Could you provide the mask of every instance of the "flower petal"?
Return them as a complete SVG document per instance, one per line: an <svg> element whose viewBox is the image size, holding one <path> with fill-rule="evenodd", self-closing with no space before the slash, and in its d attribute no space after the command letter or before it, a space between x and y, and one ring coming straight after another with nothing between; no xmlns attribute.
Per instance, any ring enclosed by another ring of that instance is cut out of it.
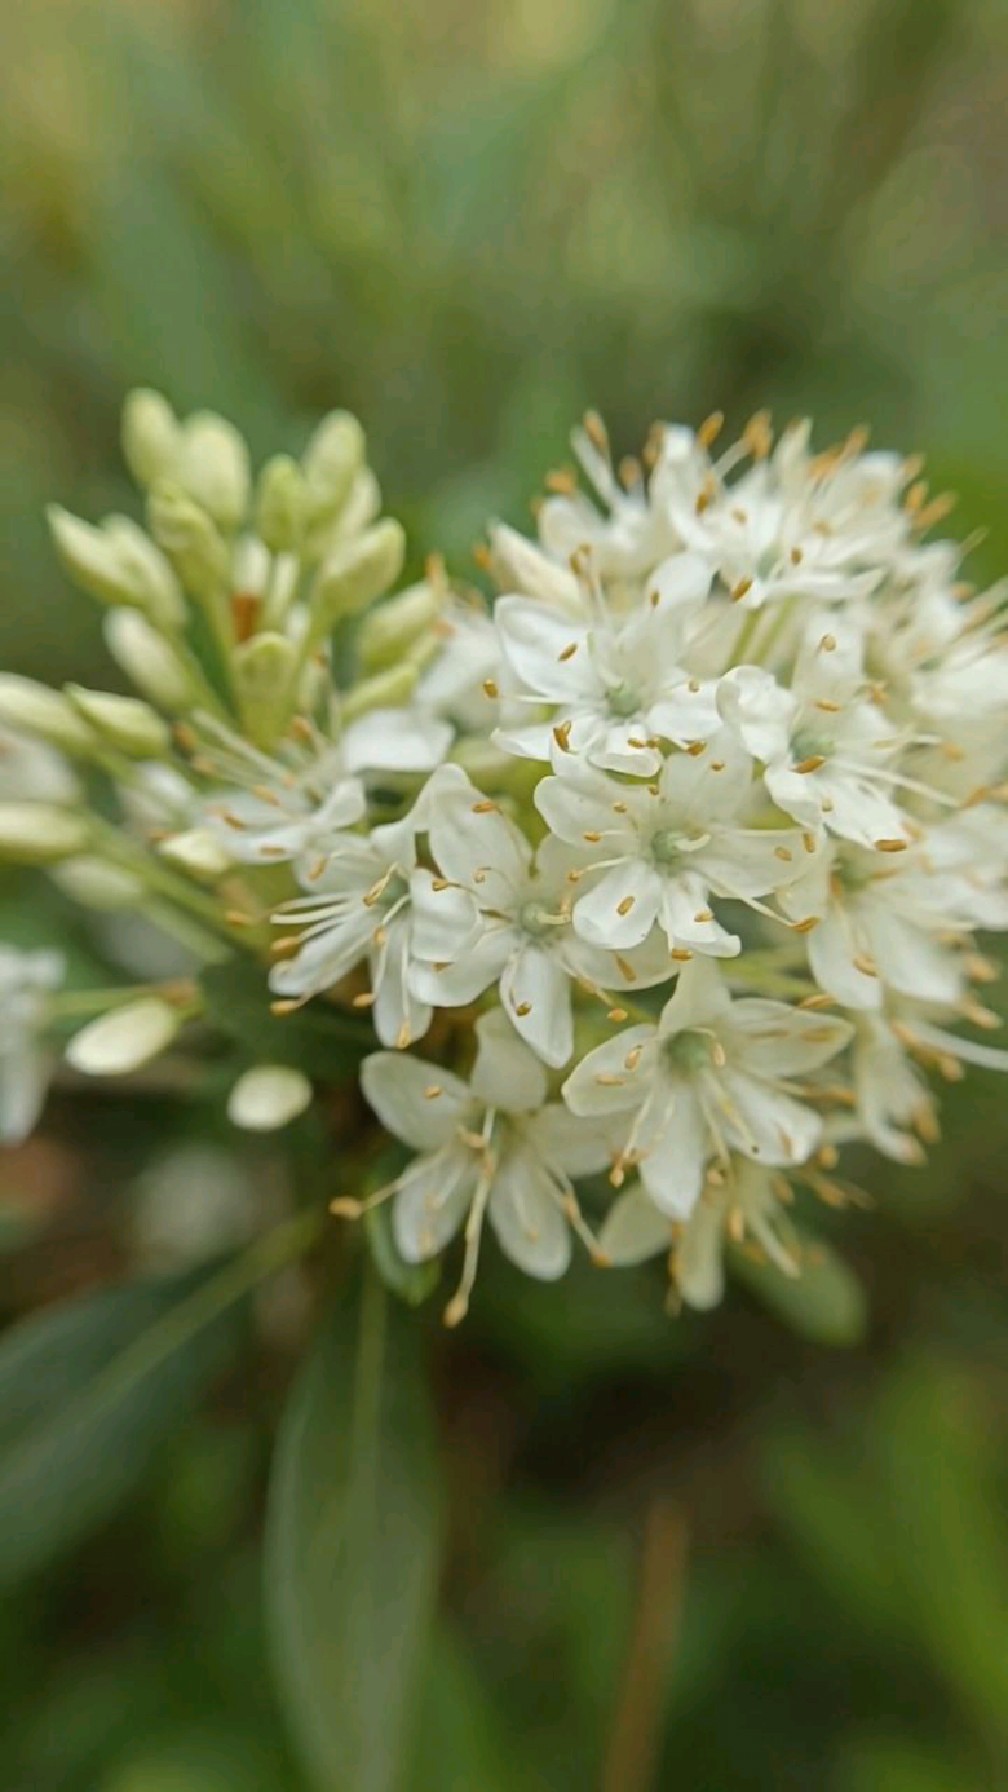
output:
<svg viewBox="0 0 1008 1792"><path fill-rule="evenodd" d="M500 993L506 1012L519 1035L546 1064L557 1069L569 1061L573 1048L573 1029L569 978L555 954L528 942L510 957L501 975Z"/></svg>
<svg viewBox="0 0 1008 1792"><path fill-rule="evenodd" d="M632 1266L669 1251L672 1241L672 1223L668 1215L658 1209L640 1184L636 1184L615 1202L606 1217L599 1234L599 1248L614 1266Z"/></svg>
<svg viewBox="0 0 1008 1792"><path fill-rule="evenodd" d="M650 1064L647 1049L655 1041L657 1029L650 1025L639 1025L625 1029L586 1055L563 1084L562 1092L564 1100L574 1115L592 1115L633 1110L642 1103L648 1091ZM639 1047L642 1055L636 1056Z"/></svg>
<svg viewBox="0 0 1008 1792"><path fill-rule="evenodd" d="M654 867L637 858L626 858L603 874L597 883L576 902L573 912L574 930L592 945L619 951L640 945L649 934L659 913L663 884Z"/></svg>
<svg viewBox="0 0 1008 1792"><path fill-rule="evenodd" d="M417 1158L400 1179L395 1200L393 1224L397 1248L406 1262L424 1261L438 1254L463 1224L475 1190L477 1172L472 1154L460 1147Z"/></svg>
<svg viewBox="0 0 1008 1792"><path fill-rule="evenodd" d="M436 1150L452 1139L460 1126L473 1126L478 1110L466 1085L449 1071L429 1062L396 1051L383 1051L371 1055L362 1063L360 1075L363 1094L385 1128L414 1149L425 1151Z"/></svg>
<svg viewBox="0 0 1008 1792"><path fill-rule="evenodd" d="M476 1022L477 1054L470 1082L473 1095L488 1106L512 1113L538 1110L546 1100L547 1076L542 1063L518 1035L503 1009L494 1009Z"/></svg>
<svg viewBox="0 0 1008 1792"><path fill-rule="evenodd" d="M567 1269L571 1254L570 1232L551 1181L529 1152L513 1151L506 1154L494 1179L488 1203L488 1219L505 1254L528 1274L543 1280L558 1279Z"/></svg>

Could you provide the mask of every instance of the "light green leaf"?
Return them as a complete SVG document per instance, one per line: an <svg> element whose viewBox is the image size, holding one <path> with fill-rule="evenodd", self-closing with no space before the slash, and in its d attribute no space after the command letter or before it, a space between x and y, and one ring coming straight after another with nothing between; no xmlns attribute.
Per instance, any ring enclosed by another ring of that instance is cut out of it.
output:
<svg viewBox="0 0 1008 1792"><path fill-rule="evenodd" d="M735 1247L729 1251L733 1277L744 1284L771 1311L796 1332L814 1343L847 1347L861 1342L866 1334L868 1317L864 1289L853 1271L822 1239L816 1239L799 1276L788 1276L770 1262L757 1262Z"/></svg>
<svg viewBox="0 0 1008 1792"><path fill-rule="evenodd" d="M268 1504L266 1532L266 1603L276 1672L297 1743L320 1792L391 1792L402 1772L408 1720L428 1647L436 1579L439 1522L431 1423L415 1320L390 1302L375 1275L369 1274L359 1295L347 1299L330 1315L294 1388L280 1429Z"/></svg>

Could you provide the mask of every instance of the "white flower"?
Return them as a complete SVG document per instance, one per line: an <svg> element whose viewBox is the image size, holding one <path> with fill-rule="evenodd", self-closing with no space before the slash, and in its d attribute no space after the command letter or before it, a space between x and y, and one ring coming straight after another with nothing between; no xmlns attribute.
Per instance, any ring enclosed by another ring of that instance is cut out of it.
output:
<svg viewBox="0 0 1008 1792"><path fill-rule="evenodd" d="M678 752L666 759L653 786L628 785L585 767L542 780L535 793L536 804L553 833L570 844L590 848L589 861L603 873L574 903L574 929L589 943L622 952L641 943L657 922L671 949L681 957L693 951L728 957L739 952L740 940L717 921L709 905L710 894L751 903L802 873L807 847L799 830L760 829L743 825L753 792L751 758L734 735L722 728L696 753Z"/></svg>
<svg viewBox="0 0 1008 1792"><path fill-rule="evenodd" d="M414 992L411 971L418 954L440 952L447 927L461 939L476 927L476 906L460 891L441 891L435 899L432 874L416 864L416 835L420 821L416 810L398 822L374 828L368 836L347 834L332 837L328 857L303 879L313 893L285 904L272 917L277 924L299 929L295 954L274 967L269 981L276 996L299 1003L336 986L363 960L369 964L371 995L355 997L355 1005L371 1007L376 1032L383 1044L400 1048L423 1035L431 1023L432 1006Z"/></svg>
<svg viewBox="0 0 1008 1792"><path fill-rule="evenodd" d="M861 455L857 438L830 454L808 454L809 425L802 424L785 431L771 456L768 420L757 415L737 443L713 461L702 444L680 431L667 431L651 485L652 505L663 511L679 540L715 565L724 584L748 610L795 595L829 601L855 601L870 593L906 544L912 525L899 503L906 476L903 461L891 454ZM745 473L729 482L729 477L750 454L755 460Z"/></svg>
<svg viewBox="0 0 1008 1792"><path fill-rule="evenodd" d="M42 1108L48 1081L48 1060L39 1040L47 1020L48 997L63 981L66 964L61 954L49 950L25 951L4 943L0 947L0 994L3 1006L4 1024L0 1046L0 1142L9 1145L19 1144L31 1133Z"/></svg>
<svg viewBox="0 0 1008 1792"><path fill-rule="evenodd" d="M644 776L653 774L662 763L658 738L682 744L705 737L718 723L712 686L691 675L682 664L710 587L710 569L695 556L683 554L662 563L648 579L648 603L627 617L611 616L601 604L597 617L580 622L521 597L501 597L494 611L509 677L502 690L506 710L519 703L550 709L549 720L497 728L492 739L507 750L537 760L549 760L553 746L602 768Z"/></svg>
<svg viewBox="0 0 1008 1792"><path fill-rule="evenodd" d="M680 542L664 511L651 503L639 465L626 466L622 482L613 469L604 428L598 418L589 414L582 428L575 430L571 438L573 450L600 506L572 485L570 490L547 498L538 512L539 537L547 555L567 568L572 557L588 550L592 566L601 577L632 581L643 576Z"/></svg>
<svg viewBox="0 0 1008 1792"><path fill-rule="evenodd" d="M884 855L843 843L828 843L804 877L781 894L782 906L797 919L816 916L819 922L806 936L810 969L819 986L847 1008L881 1010L887 989L908 997L953 1007L960 1001L967 980L962 947L970 945L970 929L977 924L1008 926L1008 899L1003 886L1004 864L973 868L964 843L948 836L955 823L949 823L899 855ZM957 843L961 851L958 865L954 856Z"/></svg>
<svg viewBox="0 0 1008 1792"><path fill-rule="evenodd" d="M766 670L745 665L728 672L718 685L720 711L754 755L765 762L765 786L776 804L805 828L827 830L865 846L909 839L906 821L890 792L908 781L892 768L906 740L865 691L859 631L820 615L810 623L787 691Z"/></svg>
<svg viewBox="0 0 1008 1792"><path fill-rule="evenodd" d="M442 760L451 739L451 727L446 723L405 710L375 710L350 723L335 740L306 724L284 743L273 758L210 718L200 717L200 729L208 744L195 765L219 785L218 793L206 800L204 813L217 838L235 861L249 863L296 862L307 869L327 852L334 835L359 821L366 811L366 779L384 774L427 773Z"/></svg>
<svg viewBox="0 0 1008 1792"><path fill-rule="evenodd" d="M595 1248L579 1214L571 1179L603 1169L610 1155L604 1129L578 1121L558 1103L546 1104L546 1071L518 1037L499 1008L476 1022L477 1058L469 1082L437 1066L400 1054L383 1052L366 1059L360 1075L365 1096L387 1130L419 1153L386 1192L395 1196L394 1225L398 1249L409 1263L436 1256L464 1225L466 1252L461 1286L444 1315L450 1324L464 1316L475 1277L482 1221L487 1217L504 1252L528 1274L546 1280L561 1276L569 1263L571 1224ZM335 1203L335 1211L359 1212L355 1203Z"/></svg>
<svg viewBox="0 0 1008 1792"><path fill-rule="evenodd" d="M698 1199L711 1158L726 1162L732 1150L771 1166L802 1163L821 1136L821 1118L792 1094L797 1079L817 1069L844 1046L852 1033L847 1023L757 997L733 1002L713 963L699 957L686 966L657 1023L630 1027L585 1056L562 1087L570 1110L579 1115L626 1114L629 1122L619 1167L638 1167L646 1193L662 1211L675 1218L686 1218Z"/></svg>
<svg viewBox="0 0 1008 1792"><path fill-rule="evenodd" d="M577 878L584 865L584 854L574 854L553 838L543 841L536 854L520 829L474 788L457 768L447 767L428 785L424 800L431 850L442 876L432 884L428 916L441 924L437 935L429 927L417 955L428 960L411 971L411 988L433 1006L460 1006L472 1001L498 981L502 1003L520 1036L547 1064L558 1068L569 1060L573 1047L572 978L600 990L659 980L668 970L663 956L651 952L624 958L589 946L571 926L572 873Z"/></svg>
<svg viewBox="0 0 1008 1792"><path fill-rule="evenodd" d="M599 1234L599 1248L614 1265L636 1264L658 1254L669 1253L671 1274L681 1298L692 1307L706 1310L718 1304L724 1293L724 1256L727 1239L739 1244L748 1235L760 1251L786 1276L799 1274L795 1236L783 1213L779 1176L750 1161L733 1158L728 1172L708 1180L685 1223L673 1221L655 1206L640 1183L636 1183L614 1203Z"/></svg>
<svg viewBox="0 0 1008 1792"><path fill-rule="evenodd" d="M444 716L474 732L488 732L494 716L494 705L485 688L499 676L501 656L499 636L492 619L482 607L452 597L437 618L435 632L442 644L441 650L423 673L416 687L415 700L417 706L433 715Z"/></svg>

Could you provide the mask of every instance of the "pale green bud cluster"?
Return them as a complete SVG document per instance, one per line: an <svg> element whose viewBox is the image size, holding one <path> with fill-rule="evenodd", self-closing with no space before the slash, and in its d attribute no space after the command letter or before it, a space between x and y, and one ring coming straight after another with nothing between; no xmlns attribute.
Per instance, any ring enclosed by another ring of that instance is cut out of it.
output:
<svg viewBox="0 0 1008 1792"><path fill-rule="evenodd" d="M386 606L367 634L368 612L400 578L406 545L399 522L378 516L381 493L366 460L364 433L355 418L337 410L321 422L300 458L274 454L255 476L246 444L231 422L207 410L180 418L161 394L142 388L126 400L122 436L126 463L145 495L147 529L121 515L93 525L54 505L48 517L61 563L75 582L109 609L105 631L109 652L148 705L174 719L211 714L235 724L259 749L271 749L298 715L343 702L329 675L329 644L334 632L350 625L362 630L356 659L363 676L385 671L410 648L412 672L393 687L347 693L351 714L408 697L424 660L414 652L418 637L430 631L444 596L422 586L406 594L406 607ZM165 758L168 732L148 711L74 690L66 704L7 691L0 695L0 713L65 751L87 758L96 736L132 757Z"/></svg>

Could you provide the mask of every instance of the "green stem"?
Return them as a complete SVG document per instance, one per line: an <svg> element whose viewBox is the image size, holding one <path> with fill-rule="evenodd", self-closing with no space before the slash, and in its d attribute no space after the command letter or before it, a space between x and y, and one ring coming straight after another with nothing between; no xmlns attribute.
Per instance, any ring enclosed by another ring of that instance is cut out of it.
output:
<svg viewBox="0 0 1008 1792"><path fill-rule="evenodd" d="M177 1305L121 1355L93 1384L88 1398L97 1405L104 1397L120 1395L123 1385L146 1376L172 1354L263 1281L305 1253L321 1234L326 1216L324 1208L312 1208L279 1225Z"/></svg>

